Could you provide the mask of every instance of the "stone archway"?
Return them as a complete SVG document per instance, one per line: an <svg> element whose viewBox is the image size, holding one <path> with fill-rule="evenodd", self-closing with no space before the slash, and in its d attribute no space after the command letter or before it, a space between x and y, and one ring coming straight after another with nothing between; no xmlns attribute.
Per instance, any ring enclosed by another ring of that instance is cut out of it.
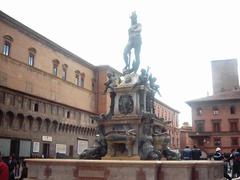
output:
<svg viewBox="0 0 240 180"><path fill-rule="evenodd" d="M65 132L66 125L64 124L62 124L62 132Z"/></svg>
<svg viewBox="0 0 240 180"><path fill-rule="evenodd" d="M45 132L49 132L51 123L50 118L49 120L48 118L44 120L43 127L43 131Z"/></svg>
<svg viewBox="0 0 240 180"><path fill-rule="evenodd" d="M24 121L24 115L20 113L18 114L17 115L17 126L18 124L17 129L23 129Z"/></svg>
<svg viewBox="0 0 240 180"><path fill-rule="evenodd" d="M14 119L14 113L11 111L9 111L6 113L5 120L6 123L3 124L7 125L4 127L8 128L12 128Z"/></svg>
<svg viewBox="0 0 240 180"><path fill-rule="evenodd" d="M66 134L69 130L69 124L67 124L65 130L66 130Z"/></svg>
<svg viewBox="0 0 240 180"><path fill-rule="evenodd" d="M58 123L55 119L52 123L51 132L56 133L58 128Z"/></svg>
<svg viewBox="0 0 240 180"><path fill-rule="evenodd" d="M41 117L37 117L35 121L36 125L36 127L37 131L41 131L42 127L42 123L43 121Z"/></svg>
<svg viewBox="0 0 240 180"><path fill-rule="evenodd" d="M27 131L31 131L33 126L33 122L34 120L33 116L29 115L28 115L25 122L24 123L24 130Z"/></svg>
<svg viewBox="0 0 240 180"><path fill-rule="evenodd" d="M69 125L69 133L72 133L73 126L71 125Z"/></svg>
<svg viewBox="0 0 240 180"><path fill-rule="evenodd" d="M58 130L60 133L62 129L62 123L59 123Z"/></svg>

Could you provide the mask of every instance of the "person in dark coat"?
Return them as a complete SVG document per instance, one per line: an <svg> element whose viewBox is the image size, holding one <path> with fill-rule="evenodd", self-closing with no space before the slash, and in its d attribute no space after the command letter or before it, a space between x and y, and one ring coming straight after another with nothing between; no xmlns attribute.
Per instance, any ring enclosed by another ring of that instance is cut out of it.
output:
<svg viewBox="0 0 240 180"><path fill-rule="evenodd" d="M200 149L195 146L197 145L194 145L192 151L192 160L200 160L200 158L202 154Z"/></svg>
<svg viewBox="0 0 240 180"><path fill-rule="evenodd" d="M234 166L233 171L233 176L238 177L240 177L240 148L238 148L236 152L234 153L233 164L233 168Z"/></svg>
<svg viewBox="0 0 240 180"><path fill-rule="evenodd" d="M27 166L26 165L26 161L23 161L22 163L22 167L21 176L20 180L24 180L22 179L27 178L28 170Z"/></svg>
<svg viewBox="0 0 240 180"><path fill-rule="evenodd" d="M221 151L221 148L217 147L216 150L216 151L213 157L215 159L213 160L220 161L224 160L224 157ZM228 162L225 161L224 164L224 177L228 179L228 180L232 180L232 179L228 174Z"/></svg>
<svg viewBox="0 0 240 180"><path fill-rule="evenodd" d="M221 150L218 146L216 149L216 151L213 157L215 161L216 160L223 160L224 158L223 153L222 155Z"/></svg>
<svg viewBox="0 0 240 180"><path fill-rule="evenodd" d="M190 146L186 146L183 150L182 157L183 160L191 160L192 158L192 150L188 147Z"/></svg>

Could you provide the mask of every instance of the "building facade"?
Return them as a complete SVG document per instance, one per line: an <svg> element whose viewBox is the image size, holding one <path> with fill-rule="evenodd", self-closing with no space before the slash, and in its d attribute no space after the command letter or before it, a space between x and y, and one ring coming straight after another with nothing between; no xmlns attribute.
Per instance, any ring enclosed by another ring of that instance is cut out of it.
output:
<svg viewBox="0 0 240 180"><path fill-rule="evenodd" d="M184 122L181 128L180 129L180 149L184 149L187 146L192 147L193 145L192 139L189 136L189 135L192 131L192 126L190 126L188 122Z"/></svg>
<svg viewBox="0 0 240 180"><path fill-rule="evenodd" d="M156 99L155 104L155 113L158 118L162 118L166 121L170 121L170 123L167 128L167 130L171 138L171 142L170 147L174 149L179 149L180 147L180 137L179 124L179 120L178 118L179 112L166 104Z"/></svg>
<svg viewBox="0 0 240 180"><path fill-rule="evenodd" d="M43 155L46 157L55 157L59 154L71 157L77 157L83 149L94 143L95 135L95 125L90 116L107 112L108 96L102 94L105 79L107 71L117 71L108 66L98 68L46 38L0 11L0 47L1 51L0 56L0 149L5 157L11 154L22 157L26 157Z"/></svg>
<svg viewBox="0 0 240 180"><path fill-rule="evenodd" d="M216 147L220 147L224 152L229 153L231 149L239 147L239 142L240 138L239 127L240 105L240 93L238 81L237 60L223 60L219 61L212 61L213 85L213 89L214 95L190 101L186 102L188 103L192 110L192 123L193 127L190 136L193 139L194 143L201 147L204 150L209 153L214 153L216 148Z"/></svg>

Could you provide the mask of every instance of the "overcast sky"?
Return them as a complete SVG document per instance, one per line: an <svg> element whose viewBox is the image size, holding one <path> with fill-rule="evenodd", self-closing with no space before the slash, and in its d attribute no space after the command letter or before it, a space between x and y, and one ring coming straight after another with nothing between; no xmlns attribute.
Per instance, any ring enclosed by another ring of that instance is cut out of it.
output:
<svg viewBox="0 0 240 180"><path fill-rule="evenodd" d="M191 111L189 106L185 102L190 100L207 96L207 93L212 94L211 60L215 60L230 59L234 58L239 59L240 55L240 1L236 0L123 0L41 0L37 1L29 0L0 0L0 9L10 16L89 62L95 65L109 65L120 71L124 68L123 50L127 43L128 39L128 29L130 25L130 21L129 16L132 11L136 11L138 16L138 20L142 25L142 40L141 61L140 68L151 67L150 72L157 77L162 97L157 98L180 112L179 119L181 124L185 121L191 122Z"/></svg>

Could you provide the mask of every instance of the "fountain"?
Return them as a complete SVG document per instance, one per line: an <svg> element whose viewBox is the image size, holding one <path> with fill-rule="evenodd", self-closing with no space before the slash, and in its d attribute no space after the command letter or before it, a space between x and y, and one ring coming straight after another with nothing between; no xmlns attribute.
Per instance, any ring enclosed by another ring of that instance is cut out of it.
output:
<svg viewBox="0 0 240 180"><path fill-rule="evenodd" d="M111 99L111 105L108 113L92 117L93 119L97 121L97 134L95 146L84 150L80 157L82 159L101 159L150 160L160 160L163 155L167 159L178 159L179 155L169 149L166 142L169 142L169 136L166 132L166 125L170 122L156 116L154 106L155 94L159 93L159 87L156 83L155 85L156 79L153 75L149 73L149 67L146 69L141 69L141 75L136 74L140 64L140 56L141 38L140 34L141 30L141 24L137 22L137 16L134 11L131 16L131 26L129 29L129 40L124 52L124 60L126 65L123 70L123 77L116 77L114 73L108 72L107 75L107 80L105 84L106 87L104 93L109 92ZM135 59L131 66L131 50L134 49L135 55Z"/></svg>
<svg viewBox="0 0 240 180"><path fill-rule="evenodd" d="M124 179L131 180L160 180L171 179L198 180L202 179L207 180L218 180L223 179L223 162L219 161L179 161L179 156L168 147L170 141L169 136L166 132L169 121L156 117L154 106L155 94L159 92L159 87L156 83L156 79L153 75L149 73L149 68L145 69L141 69L140 75L136 74L140 64L141 34L141 24L137 22L137 16L134 11L131 16L131 26L129 29L129 40L124 52L124 60L126 65L123 70L123 74L120 78L110 72L107 75L106 87L104 93L109 93L111 100L110 108L108 113L91 117L97 122L95 143L93 147L85 149L80 156L80 160L60 159L27 159L28 173L28 180L38 179L43 180L49 179L54 180L120 180ZM135 58L131 64L131 50L134 49ZM172 161L163 161L163 157Z"/></svg>

